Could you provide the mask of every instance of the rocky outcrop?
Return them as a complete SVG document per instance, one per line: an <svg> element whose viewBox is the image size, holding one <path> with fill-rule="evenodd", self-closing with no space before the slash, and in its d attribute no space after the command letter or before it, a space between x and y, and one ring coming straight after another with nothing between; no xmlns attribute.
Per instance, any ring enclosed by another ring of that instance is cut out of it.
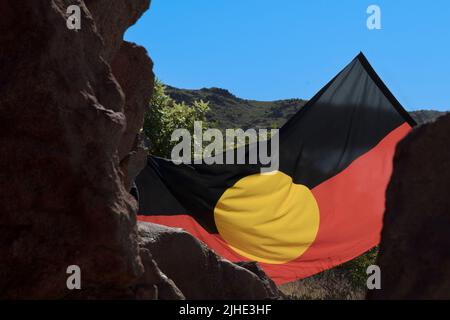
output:
<svg viewBox="0 0 450 320"><path fill-rule="evenodd" d="M37 1L4 0L0 4L2 18L0 23L0 125L2 132L0 139L1 167L0 192L2 207L0 219L0 298L58 298L77 295L78 291L68 291L66 284L68 266L75 264L81 266L83 297L132 297L129 285L144 274L137 241L136 222L136 203L127 190L130 178L124 168L128 166L138 144L137 134L142 122L143 109L151 95L153 77L151 61L143 48L122 41L123 32L149 7L149 0L99 0L86 2L65 0ZM75 3L81 7L81 30L69 30L66 26L66 7Z"/></svg>
<svg viewBox="0 0 450 320"><path fill-rule="evenodd" d="M151 98L153 83L152 62L143 48L122 40L125 30L136 21L149 6L149 0L65 0L31 1L5 0L0 2L0 126L0 202L2 206L0 217L0 299L52 299L69 298L96 299L100 298L119 299L250 298L267 299L280 297L276 287L255 264L236 265L221 259L197 240L182 231L140 223L138 235L136 219L137 203L128 192L134 177L147 162L140 133L144 112ZM74 4L81 8L81 30L71 30L66 27L67 7ZM67 267L77 265L81 270L81 290L69 290L66 285Z"/></svg>
<svg viewBox="0 0 450 320"><path fill-rule="evenodd" d="M194 237L182 230L146 223L138 222L139 234L139 244L142 250L147 250L151 253L159 268L172 280L187 299L281 299L283 295L274 284L255 263L234 264L221 258Z"/></svg>
<svg viewBox="0 0 450 320"><path fill-rule="evenodd" d="M446 115L434 122L418 127L398 145L394 161L394 172L387 191L386 209L379 256L377 262L381 269L381 289L368 292L368 299L450 299L450 199L449 195L450 185L450 115Z"/></svg>
<svg viewBox="0 0 450 320"><path fill-rule="evenodd" d="M121 170L125 176L125 187L129 190L132 181L146 164L147 160L147 152L143 149L143 136L139 133L143 125L144 114L150 100L150 96L151 92L148 88L153 88L154 78L152 70L152 64L147 55L145 49L135 44L124 41L115 56L112 62L112 70L126 97L124 113L127 120L126 129L121 137L118 149L119 159L120 157ZM130 70L139 70L139 72L130 72Z"/></svg>

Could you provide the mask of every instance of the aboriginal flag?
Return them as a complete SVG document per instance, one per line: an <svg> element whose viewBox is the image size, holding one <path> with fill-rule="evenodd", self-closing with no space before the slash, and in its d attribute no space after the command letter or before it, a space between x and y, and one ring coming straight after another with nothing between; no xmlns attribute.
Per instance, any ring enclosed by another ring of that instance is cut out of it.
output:
<svg viewBox="0 0 450 320"><path fill-rule="evenodd" d="M139 220L182 228L201 240L223 257L232 261L257 261L270 277L279 284L309 276L347 261L365 252L379 243L385 200L385 191L392 172L392 161L396 145L411 129L415 122L391 93L361 53L319 92L279 130L279 170L268 174L261 174L261 165L217 164L176 165L169 160L149 156L147 166L136 179L140 197Z"/></svg>

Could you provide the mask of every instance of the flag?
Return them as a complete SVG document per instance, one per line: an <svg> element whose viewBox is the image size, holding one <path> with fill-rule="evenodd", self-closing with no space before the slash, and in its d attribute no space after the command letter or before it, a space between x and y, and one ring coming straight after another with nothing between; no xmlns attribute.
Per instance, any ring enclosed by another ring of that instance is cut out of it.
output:
<svg viewBox="0 0 450 320"><path fill-rule="evenodd" d="M140 197L139 220L182 228L202 241L217 253L230 261L257 261L269 276L278 284L284 283L307 277L355 258L379 243L385 202L385 193L392 171L392 162L396 145L411 129L415 122L396 99L370 65L365 56L361 53L322 89L281 128L278 134L279 144L279 169L271 174L261 174L261 164L184 164L178 165L169 160L150 156L146 167L136 179Z"/></svg>

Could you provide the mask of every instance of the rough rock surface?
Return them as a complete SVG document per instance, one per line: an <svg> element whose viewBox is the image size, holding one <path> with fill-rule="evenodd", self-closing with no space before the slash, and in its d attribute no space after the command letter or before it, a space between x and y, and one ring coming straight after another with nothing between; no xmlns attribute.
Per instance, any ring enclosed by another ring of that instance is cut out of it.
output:
<svg viewBox="0 0 450 320"><path fill-rule="evenodd" d="M126 129L121 138L118 149L121 166L121 170L125 176L124 186L129 189L134 178L146 164L147 160L147 153L144 149L141 135L137 134L141 129L143 125L144 114L151 97L149 88L153 88L154 80L152 69L153 66L146 53L145 49L135 44L124 41L112 62L112 70L126 97L124 112L126 119ZM139 72L133 72L133 70L139 70Z"/></svg>
<svg viewBox="0 0 450 320"><path fill-rule="evenodd" d="M159 268L157 264L154 260L150 252L143 247L140 251L142 262L145 267L145 272L132 286L136 299L145 300L181 300L185 299L183 294L172 280L167 277Z"/></svg>
<svg viewBox="0 0 450 320"><path fill-rule="evenodd" d="M141 222L138 225L140 247L151 252L154 259L167 276L172 279L187 299L280 299L283 295L276 286L255 263L243 263L239 266L221 258L195 238L181 229L169 228L163 226ZM174 253L168 256L168 252Z"/></svg>
<svg viewBox="0 0 450 320"><path fill-rule="evenodd" d="M122 40L125 30L137 20L148 7L150 0L52 0L46 1L2 0L0 4L0 128L0 202L2 206L0 217L0 299L50 299L71 298L94 299L102 298L119 299L250 298L276 298L280 296L275 286L255 264L246 264L241 267L221 259L199 242L184 232L147 224L140 224L140 240L136 220L137 203L128 192L133 178L147 162L140 133L144 111L151 97L153 84L152 62L143 48ZM66 27L67 7L74 4L81 6L81 30L70 30ZM81 268L81 290L67 290L67 267L76 264Z"/></svg>
<svg viewBox="0 0 450 320"><path fill-rule="evenodd" d="M5 298L57 298L76 295L76 291L68 292L66 285L66 268L73 264L80 265L82 272L83 297L130 297L128 286L144 273L139 253L136 228L136 203L126 189L127 172L121 171L120 162L134 152L137 129L142 123L142 108L135 105L150 99L153 77L151 72L152 64L144 49L122 41L123 32L149 7L149 1L135 0L71 1L67 0L35 1L4 0L0 2L0 86L1 170L0 189L2 208L0 219L0 297ZM69 30L66 26L66 7L77 3L82 9L81 30ZM133 87L138 81L146 80L145 86Z"/></svg>
<svg viewBox="0 0 450 320"><path fill-rule="evenodd" d="M450 299L450 199L449 195L450 183L450 115L446 115L431 123L416 128L398 145L394 161L394 172L387 191L386 210L378 263L381 269L381 289L368 292L368 299Z"/></svg>

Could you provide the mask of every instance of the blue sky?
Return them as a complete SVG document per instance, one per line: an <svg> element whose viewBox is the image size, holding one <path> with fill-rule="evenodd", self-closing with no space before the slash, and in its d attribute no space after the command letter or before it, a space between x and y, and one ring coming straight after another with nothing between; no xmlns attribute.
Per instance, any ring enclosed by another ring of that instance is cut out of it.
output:
<svg viewBox="0 0 450 320"><path fill-rule="evenodd" d="M292 98L310 98L362 50L375 69L404 106L410 110L426 108L450 110L450 1L446 0L370 0L269 0L153 0L150 9L126 34L126 39L145 46L155 63L154 72L164 82L176 87L194 89L205 87L217 87L226 88L239 97L250 99L269 100ZM367 15L366 10L371 3L381 7L382 30L368 30L366 26Z"/></svg>

